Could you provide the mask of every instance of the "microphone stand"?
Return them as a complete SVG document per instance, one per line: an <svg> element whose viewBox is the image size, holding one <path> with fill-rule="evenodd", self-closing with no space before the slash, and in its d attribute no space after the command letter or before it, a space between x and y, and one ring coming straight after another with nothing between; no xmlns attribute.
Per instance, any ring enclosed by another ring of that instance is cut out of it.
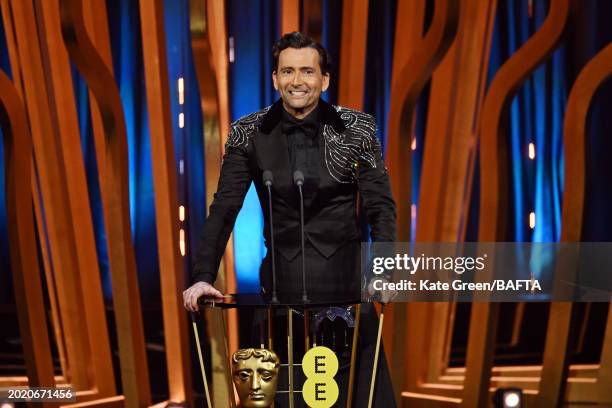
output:
<svg viewBox="0 0 612 408"><path fill-rule="evenodd" d="M302 263L301 267L302 271L302 285L303 283L302 301L305 303L309 303L306 286L306 277L305 254L305 244L304 221L304 205L303 192L302 188L304 181L304 175L300 170L296 170L293 176L294 182L298 188L299 195L300 201L300 218L301 240Z"/></svg>
<svg viewBox="0 0 612 408"><path fill-rule="evenodd" d="M270 303L276 304L280 302L277 297L276 286L276 268L275 253L274 230L273 222L272 201L272 192L271 188L273 181L273 176L271 170L265 170L263 173L263 181L267 188L268 192L269 225L270 225L271 248L272 256L271 254L272 264L272 297Z"/></svg>

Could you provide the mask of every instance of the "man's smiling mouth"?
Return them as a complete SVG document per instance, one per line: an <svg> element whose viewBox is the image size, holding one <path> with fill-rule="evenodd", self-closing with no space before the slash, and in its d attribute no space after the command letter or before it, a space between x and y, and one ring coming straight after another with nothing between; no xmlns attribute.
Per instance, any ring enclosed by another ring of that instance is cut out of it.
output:
<svg viewBox="0 0 612 408"><path fill-rule="evenodd" d="M305 91L304 91L290 90L289 93L291 96L298 97L302 97L304 96L309 92Z"/></svg>

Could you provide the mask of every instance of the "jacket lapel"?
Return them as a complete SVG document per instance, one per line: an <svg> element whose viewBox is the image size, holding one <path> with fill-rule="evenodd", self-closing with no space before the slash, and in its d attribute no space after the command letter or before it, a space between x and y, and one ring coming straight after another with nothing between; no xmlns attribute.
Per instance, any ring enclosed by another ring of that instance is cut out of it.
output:
<svg viewBox="0 0 612 408"><path fill-rule="evenodd" d="M256 156L262 170L270 170L273 174L273 188L276 193L293 206L297 203L297 191L293 184L289 160L287 141L282 132L282 127L279 122L276 126L267 133L261 131L257 138L253 138Z"/></svg>

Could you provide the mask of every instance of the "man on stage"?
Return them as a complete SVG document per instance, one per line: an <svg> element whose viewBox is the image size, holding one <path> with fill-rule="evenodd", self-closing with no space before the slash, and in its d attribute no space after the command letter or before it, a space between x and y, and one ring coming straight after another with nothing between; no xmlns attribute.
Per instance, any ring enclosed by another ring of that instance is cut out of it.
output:
<svg viewBox="0 0 612 408"><path fill-rule="evenodd" d="M278 294L302 294L300 207L298 191L294 181L296 171L303 173L306 273L307 294L333 295L336 300L355 300L361 297L360 249L361 233L357 212L358 197L362 200L373 241L390 242L395 241L395 205L391 195L387 171L383 162L374 119L371 115L345 108L333 106L320 99L321 92L328 90L330 62L327 52L322 46L303 34L295 32L283 36L273 47L274 66L272 83L282 99L266 109L246 116L233 123L227 142L218 187L203 230L192 273L194 284L183 293L185 307L192 312L198 310L197 299L202 296L222 300L222 294L212 286L230 234L251 182L255 184L265 218L264 236L268 252L260 267L260 279L263 293L270 293L272 288L271 256L267 189L262 179L263 171L270 170L273 176L272 190L277 289ZM355 383L355 406L366 406L376 338L377 319L373 307L369 304L363 306L357 376ZM378 371L374 406L395 407L395 402L383 354Z"/></svg>

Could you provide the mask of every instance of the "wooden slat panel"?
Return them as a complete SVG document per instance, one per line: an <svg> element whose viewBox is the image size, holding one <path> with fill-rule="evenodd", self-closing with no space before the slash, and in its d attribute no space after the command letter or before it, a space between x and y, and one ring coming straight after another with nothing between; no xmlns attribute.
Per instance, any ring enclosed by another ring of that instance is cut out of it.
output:
<svg viewBox="0 0 612 408"><path fill-rule="evenodd" d="M499 303L473 303L470 318L470 325L468 335L468 344L466 356L466 375L464 383L464 389L461 407L471 407L484 408L490 406L488 391L490 383L490 374L493 361L493 355L497 331L497 326L499 315Z"/></svg>
<svg viewBox="0 0 612 408"><path fill-rule="evenodd" d="M501 67L491 83L483 105L481 121L480 136L481 189L480 198L479 242L505 241L506 212L509 184L507 170L508 158L506 126L509 106L516 91L530 74L556 47L565 26L569 6L567 0L562 0L551 3L549 14L538 32L533 36ZM466 377L462 407L488 407L488 391L497 330L498 304L488 303L474 303L472 307L471 322L479 322L470 326L466 362Z"/></svg>
<svg viewBox="0 0 612 408"><path fill-rule="evenodd" d="M493 241L499 237L503 237L502 231L504 224L501 220L506 202L505 198L507 194L504 182L508 180L503 174L508 158L504 131L506 127L504 121L507 116L509 106L516 91L539 64L547 58L557 45L565 25L569 7L567 0L559 0L551 3L549 14L538 32L527 41L498 71L490 86L483 105L480 125L481 163L481 186L482 184L479 230L479 241Z"/></svg>
<svg viewBox="0 0 612 408"><path fill-rule="evenodd" d="M51 316L54 333L55 344L57 348L61 372L68 374L68 364L63 326L62 323L61 309L54 274L52 269L50 257L51 249L47 240L43 241L39 240L40 252L41 252L43 268L45 275L47 292L49 296L49 302L51 310ZM44 223L43 206L37 177L33 174L31 183L33 195L34 210L37 230L40 236L48 234Z"/></svg>
<svg viewBox="0 0 612 408"><path fill-rule="evenodd" d="M42 262L46 280L51 310L51 317L62 374L68 372L65 341L61 322L60 309L53 271L51 266L50 255L51 250L47 240L40 240L40 247L42 258ZM9 0L1 0L0 7L2 14L5 36L9 57L13 82L19 97L23 102L23 83L21 79L21 71L19 65L19 60L14 32L12 15ZM41 234L47 234L43 214L40 190L38 183L34 161L32 159L31 184L31 189L33 196L34 209L37 231Z"/></svg>
<svg viewBox="0 0 612 408"><path fill-rule="evenodd" d="M387 163L398 214L397 224L399 241L410 241L411 220L411 182L412 172L411 147L414 112L418 98L437 65L441 61L451 44L457 28L458 20L458 2L454 0L437 0L435 3L433 21L424 38L418 41L424 22L424 4L420 2L409 5L402 2L398 3L398 13L396 25L395 46L387 140ZM413 335L423 329L419 326L427 317L427 307L419 304L410 304L406 308L395 308L393 319L398 335L391 353L396 361L406 363L404 385L410 389L418 384L422 376L422 363L426 345L424 336ZM396 392L402 389L398 384L399 375L392 368ZM415 13L413 18L419 18L413 25L403 19L408 17L409 12ZM402 46L417 44L419 46L412 45L409 54L400 52ZM405 27L409 27L411 38L406 38Z"/></svg>
<svg viewBox="0 0 612 408"><path fill-rule="evenodd" d="M608 309L608 315L602 349L598 379L598 402L604 404L608 404L612 405L612 388L608 385L612 383L612 308L612 303Z"/></svg>
<svg viewBox="0 0 612 408"><path fill-rule="evenodd" d="M310 0L303 2L302 25L302 32L320 43L322 39L323 19L323 0Z"/></svg>
<svg viewBox="0 0 612 408"><path fill-rule="evenodd" d="M204 135L206 178L206 208L212 203L219 179L223 147L221 140L224 134L219 129L228 127L229 123L221 124L224 111L227 122L227 79L225 75L227 68L227 57L224 46L211 47L214 40L225 42L225 29L219 25L224 25L224 19L220 18L215 19L215 15L223 16L223 10L214 10L215 5L197 0L190 0L190 21L191 43L197 80L200 93L202 111L204 119ZM226 337L220 314L210 310L205 310L209 328L212 370L213 405L218 406L228 406L234 402L233 393L233 385L228 384L225 373L230 364L225 357L225 345ZM221 291L226 291L226 272L233 274L233 265L227 265L227 254L221 266L215 284ZM235 327L229 329L234 343L237 344L237 331ZM225 251L232 253L233 245L229 242ZM215 71L215 66L220 69Z"/></svg>
<svg viewBox="0 0 612 408"><path fill-rule="evenodd" d="M491 38L496 6L496 0L485 1L467 0L461 3L459 27L456 39L433 76L430 93L423 161L421 175L416 240L424 242L460 242L460 228L463 212L467 212L468 207L464 206L465 198L470 196L470 190L466 188L466 180L470 179L471 161L475 160L476 136L476 125L484 87L486 82ZM428 333L430 337L426 380L435 382L447 363L454 318L453 305L447 302L427 305L430 314Z"/></svg>
<svg viewBox="0 0 612 408"><path fill-rule="evenodd" d="M26 386L30 383L27 376L8 376L6 377L0 377L0 387L22 386ZM54 382L55 386L59 386L66 385L65 377L56 375L54 378Z"/></svg>
<svg viewBox="0 0 612 408"><path fill-rule="evenodd" d="M49 81L49 87L52 99L50 104L58 127L58 145L61 149L68 191L70 218L70 223L75 235L75 245L74 250L77 260L87 329L86 334L92 351L90 358L92 380L89 388L96 389L99 397L115 396L115 384L105 310L93 225L91 215L85 168L83 160L71 70L67 52L62 42L58 0L50 0L43 2L37 2L37 16L40 22L39 27L45 31L41 45Z"/></svg>
<svg viewBox="0 0 612 408"><path fill-rule="evenodd" d="M497 388L504 388L517 387L523 390L524 396L524 407L541 407L537 401L540 378L541 366L539 371L533 366L520 367L516 366L504 366L496 369L512 369L504 375L497 372L491 377L491 385L489 389L489 398L492 398ZM563 406L575 404L579 406L585 405L590 406L608 406L609 404L602 403L598 404L597 397L598 391L597 368L573 369L572 376L568 378L566 398ZM421 398L425 399L429 396L448 398L457 398L460 402L462 397L464 376L460 375L451 380L445 380L437 382L421 384L420 390L422 394Z"/></svg>
<svg viewBox="0 0 612 408"><path fill-rule="evenodd" d="M0 9L2 13L3 24L11 71L12 78L19 96L23 99L23 83L21 75L21 71L19 65L19 57L17 48L12 13L10 0L1 0L0 5Z"/></svg>
<svg viewBox="0 0 612 408"><path fill-rule="evenodd" d="M107 25L107 20L106 6L102 0L89 0L83 4L85 27L92 41L109 71L113 74L113 64L110 43L110 36ZM99 180L106 179L106 156L105 158L106 143L104 129L102 122L101 114L96 97L89 88L89 99L96 158ZM104 190L106 187L102 182L99 186L102 197L107 195ZM106 231L110 230L105 216L104 222Z"/></svg>
<svg viewBox="0 0 612 408"><path fill-rule="evenodd" d="M58 291L58 297L63 321L69 372L65 374L76 389L85 389L89 388L88 366L91 353L86 330L83 299L79 289L81 284L76 256L74 249L76 244L74 231L71 227L71 218L63 159L57 141L57 124L53 119L50 109L48 91L38 38L38 32L35 24L36 20L32 2L28 1L11 1L13 18L26 104L28 110L46 223L51 251L51 258Z"/></svg>
<svg viewBox="0 0 612 408"><path fill-rule="evenodd" d="M490 44L496 8L496 0L479 1L467 0L462 3L460 22L457 38L433 76L430 94L421 180L421 186L417 235L418 241L434 241L453 242L461 239L460 230L462 215L468 210L462 205L465 196L471 193L465 190L471 160L474 160L476 143L478 115L486 81L490 50Z"/></svg>
<svg viewBox="0 0 612 408"><path fill-rule="evenodd" d="M524 407L539 407L537 399L538 387L543 366L501 366L492 368L491 385L489 389L489 398L498 387L506 388L515 386L524 390ZM593 403L596 398L599 385L597 379L599 365L592 364L588 365L570 365L570 375L567 386L566 403ZM464 389L465 367L454 367L445 369L446 375L441 376L439 381L430 383L421 383L419 391L422 395L421 399L427 400L427 396L456 398L460 400Z"/></svg>
<svg viewBox="0 0 612 408"><path fill-rule="evenodd" d="M106 143L102 155L105 160L102 164L104 168L100 181L103 198L103 206L107 229L110 268L112 276L113 291L119 348L123 389L127 406L146 406L150 404L150 388L145 349L135 257L131 234L129 207L127 156L127 139L125 122L120 95L114 81L112 72L92 42L86 28L81 0L61 0L61 20L63 37L70 56L85 79L98 104ZM94 20L100 18L100 8L92 16ZM97 7L105 8L103 3Z"/></svg>
<svg viewBox="0 0 612 408"><path fill-rule="evenodd" d="M111 408L122 408L125 406L130 406L126 404L124 396L114 396L116 397L111 397L95 400L84 402L75 403L75 404L62 405L62 408L83 408L88 407Z"/></svg>
<svg viewBox="0 0 612 408"><path fill-rule="evenodd" d="M107 13L105 0L89 0L82 1L85 30L103 62L106 69L113 75L113 64ZM90 111L93 131L99 183L101 193L104 216L105 230L110 231L104 197L110 196L112 192L106 193L106 183L101 181L107 179L108 148L107 143L107 135L103 122L102 111L99 107L97 98L90 86L89 95ZM134 316L133 323L136 327L140 327L141 316L135 311L140 309L140 297L134 299L138 304L132 305ZM138 337L145 337L137 332L141 329L136 329L134 343L142 344ZM143 361L144 353L144 348L139 345L137 347L143 351L139 351L136 357ZM148 388L148 372L145 372L147 378L140 378L147 390ZM113 285L113 294L116 288ZM131 373L132 382L134 377ZM117 307L115 305L115 314Z"/></svg>
<svg viewBox="0 0 612 408"><path fill-rule="evenodd" d="M397 77L404 68L409 62L413 54L417 49L422 41L425 22L425 9L426 7L425 0L398 0L397 5L395 27L394 45L392 67L393 76Z"/></svg>
<svg viewBox="0 0 612 408"><path fill-rule="evenodd" d="M425 37L403 66L394 66L390 109L388 123L387 160L393 191L398 207L398 241L410 241L411 196L410 192L411 184L411 139L414 107L420 94L435 68L441 60L450 46L456 31L458 20L458 2L454 0L436 0L432 24Z"/></svg>
<svg viewBox="0 0 612 408"><path fill-rule="evenodd" d="M300 30L299 24L300 14L300 0L281 0L280 4L281 26L281 35L292 32Z"/></svg>
<svg viewBox="0 0 612 408"><path fill-rule="evenodd" d="M32 140L29 133L27 118L23 104L13 84L4 72L0 72L0 123L4 140L6 179L7 214L10 221L8 228L10 253L16 302L18 307L18 317L29 384L33 386L55 386L49 341L45 320L40 317L45 315L36 244L34 221L32 213L32 194L30 186L32 163Z"/></svg>
<svg viewBox="0 0 612 408"><path fill-rule="evenodd" d="M569 94L564 123L565 181L563 198L561 242L577 242L581 240L585 199L586 169L586 137L587 117L595 92L612 74L612 45L608 45L586 64L578 76ZM576 322L572 315L574 307L572 303L554 302L551 307L544 354L542 377L538 402L550 406L558 406L564 401L571 354L576 336ZM612 319L608 316L599 375L599 402L612 402L612 392L610 386L612 382Z"/></svg>
<svg viewBox="0 0 612 408"><path fill-rule="evenodd" d="M343 9L339 72L338 99L338 104L344 106L354 109L362 110L363 106L365 83L365 71L367 39L368 17L368 0L354 0L343 2Z"/></svg>
<svg viewBox="0 0 612 408"><path fill-rule="evenodd" d="M406 344L408 333L413 333L414 328L408 326L412 323L408 318L409 310L421 307L421 305L400 303L392 303L387 306L385 316L386 323L383 329L383 340L397 403L401 400L401 393L410 382L405 374L415 367L415 361L406 360ZM392 70L392 75L397 76L407 63L417 47L422 41L425 17L425 0L401 0L397 2ZM397 201L398 197L397 192L393 195Z"/></svg>
<svg viewBox="0 0 612 408"><path fill-rule="evenodd" d="M211 48L215 71L215 77L217 88L220 136L221 140L221 149L220 158L223 154L225 143L229 134L230 117L229 108L228 56L227 51L228 37L226 23L224 2L212 0L207 0L206 17L209 29L208 36ZM223 259L223 268L219 274L224 280L226 293L236 293L237 287L234 265L233 233L226 247ZM238 317L237 310L233 309L228 311L227 328L228 332L229 350L238 350ZM216 187L212 191L216 191Z"/></svg>
<svg viewBox="0 0 612 408"><path fill-rule="evenodd" d="M202 111L204 122L204 146L206 178L206 200L207 208L212 202L217 186L220 173L222 148L220 126L220 107L218 87L215 69L215 61L210 39L210 27L207 21L206 3L199 0L190 0L190 21L191 43L197 81L200 94Z"/></svg>
<svg viewBox="0 0 612 408"><path fill-rule="evenodd" d="M207 0L206 17L208 32L208 39L211 47L212 59L217 87L218 111L219 129L222 149L226 141L229 133L230 118L229 109L228 70L228 43L224 1L220 2L212 0ZM231 268L233 271L233 263Z"/></svg>
<svg viewBox="0 0 612 408"><path fill-rule="evenodd" d="M165 334L165 342L167 373L170 401L192 401L191 383L190 355L186 314L182 304L182 291L185 286L183 260L179 250L179 233L176 165L172 129L163 7L163 0L140 0L140 11L145 79L151 144L156 213L157 243L159 254L163 319Z"/></svg>

